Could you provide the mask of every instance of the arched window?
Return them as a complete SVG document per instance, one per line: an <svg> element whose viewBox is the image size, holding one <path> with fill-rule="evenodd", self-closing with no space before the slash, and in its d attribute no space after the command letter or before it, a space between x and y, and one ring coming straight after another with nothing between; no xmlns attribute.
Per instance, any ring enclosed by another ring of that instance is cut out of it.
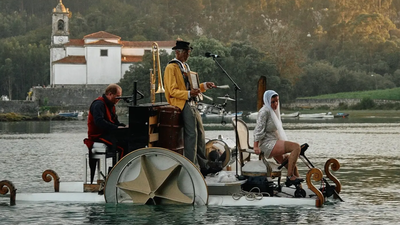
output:
<svg viewBox="0 0 400 225"><path fill-rule="evenodd" d="M58 23L58 30L62 30L63 32L64 28L64 21L63 20L59 20Z"/></svg>

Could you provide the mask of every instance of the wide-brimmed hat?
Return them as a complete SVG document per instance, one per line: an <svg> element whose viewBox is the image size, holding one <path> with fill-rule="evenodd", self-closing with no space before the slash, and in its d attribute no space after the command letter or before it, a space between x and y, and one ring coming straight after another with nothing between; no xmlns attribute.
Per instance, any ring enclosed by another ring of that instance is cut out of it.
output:
<svg viewBox="0 0 400 225"><path fill-rule="evenodd" d="M179 49L190 50L194 49L190 46L190 43L185 41L176 41L176 47L175 45L172 49L174 50Z"/></svg>

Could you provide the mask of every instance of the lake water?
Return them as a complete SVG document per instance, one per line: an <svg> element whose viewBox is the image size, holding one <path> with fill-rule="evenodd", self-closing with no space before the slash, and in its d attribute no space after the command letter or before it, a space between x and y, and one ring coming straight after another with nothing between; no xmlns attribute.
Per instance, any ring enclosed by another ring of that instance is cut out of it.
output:
<svg viewBox="0 0 400 225"><path fill-rule="evenodd" d="M0 180L11 180L17 189L17 204L9 207L9 199L0 197L0 224L179 224L326 224L397 224L400 218L400 169L400 120L371 119L359 120L334 119L309 121L285 120L284 125L289 139L301 143L308 143L310 146L306 154L316 167L323 168L325 162L330 158L336 158L341 164L340 170L333 173L339 178L342 184L341 197L346 201L327 204L323 208L307 207L234 207L180 206L143 206L104 204L58 203L48 202L44 203L18 202L18 193L29 192L53 192L53 184L42 181L41 174L47 169L55 169L62 181L82 181L84 174L83 160L86 150L81 140L86 137L86 121L16 122L0 123ZM206 137L215 138L220 134L233 140L234 134L229 124L223 127L216 124L206 124ZM305 176L306 166L299 160L300 174ZM248 122L249 127L254 127L254 123Z"/></svg>

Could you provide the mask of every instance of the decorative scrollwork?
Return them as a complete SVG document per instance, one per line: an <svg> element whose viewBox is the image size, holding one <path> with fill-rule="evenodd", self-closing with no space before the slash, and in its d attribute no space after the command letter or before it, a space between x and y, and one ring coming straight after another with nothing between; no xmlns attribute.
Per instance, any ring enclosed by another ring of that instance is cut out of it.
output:
<svg viewBox="0 0 400 225"><path fill-rule="evenodd" d="M317 207L321 207L324 203L324 197L321 191L312 184L311 179L312 178L315 180L313 181L318 181L322 180L323 176L323 174L321 170L317 168L311 168L308 172L306 177L306 181L309 188L311 190L317 195L316 206Z"/></svg>
<svg viewBox="0 0 400 225"><path fill-rule="evenodd" d="M340 169L340 164L337 159L332 158L328 160L327 160L326 164L325 162L324 170L327 177L334 182L336 186L335 187L335 191L338 193L340 193L341 189L341 184L339 180L333 175L330 172L329 167L334 171L336 171Z"/></svg>
<svg viewBox="0 0 400 225"><path fill-rule="evenodd" d="M44 171L42 175L42 179L46 182L50 182L53 178L54 182L54 188L55 192L59 192L59 187L60 181L59 181L60 179L58 175L55 171L51 170L48 170Z"/></svg>
<svg viewBox="0 0 400 225"><path fill-rule="evenodd" d="M10 205L15 205L16 194L16 190L17 190L11 181L6 180L2 180L1 182L0 180L0 194L4 195L8 193L8 190L10 193Z"/></svg>

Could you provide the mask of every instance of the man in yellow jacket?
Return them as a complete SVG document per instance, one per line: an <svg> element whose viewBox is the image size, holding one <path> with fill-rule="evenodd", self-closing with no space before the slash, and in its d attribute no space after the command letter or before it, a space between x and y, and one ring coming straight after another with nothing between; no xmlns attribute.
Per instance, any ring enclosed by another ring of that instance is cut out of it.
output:
<svg viewBox="0 0 400 225"><path fill-rule="evenodd" d="M207 160L205 156L205 134L200 114L196 106L196 102L194 99L207 90L216 87L213 82L206 82L199 85L200 89L191 89L188 76L190 74L190 70L189 66L186 62L192 49L189 42L178 40L175 47L171 48L175 51L176 58L170 61L165 70L164 76L165 92L165 96L169 104L180 108L183 120L184 132L184 155L196 165L198 164L202 173L204 176L210 173L215 173L222 170L221 162L215 162Z"/></svg>

